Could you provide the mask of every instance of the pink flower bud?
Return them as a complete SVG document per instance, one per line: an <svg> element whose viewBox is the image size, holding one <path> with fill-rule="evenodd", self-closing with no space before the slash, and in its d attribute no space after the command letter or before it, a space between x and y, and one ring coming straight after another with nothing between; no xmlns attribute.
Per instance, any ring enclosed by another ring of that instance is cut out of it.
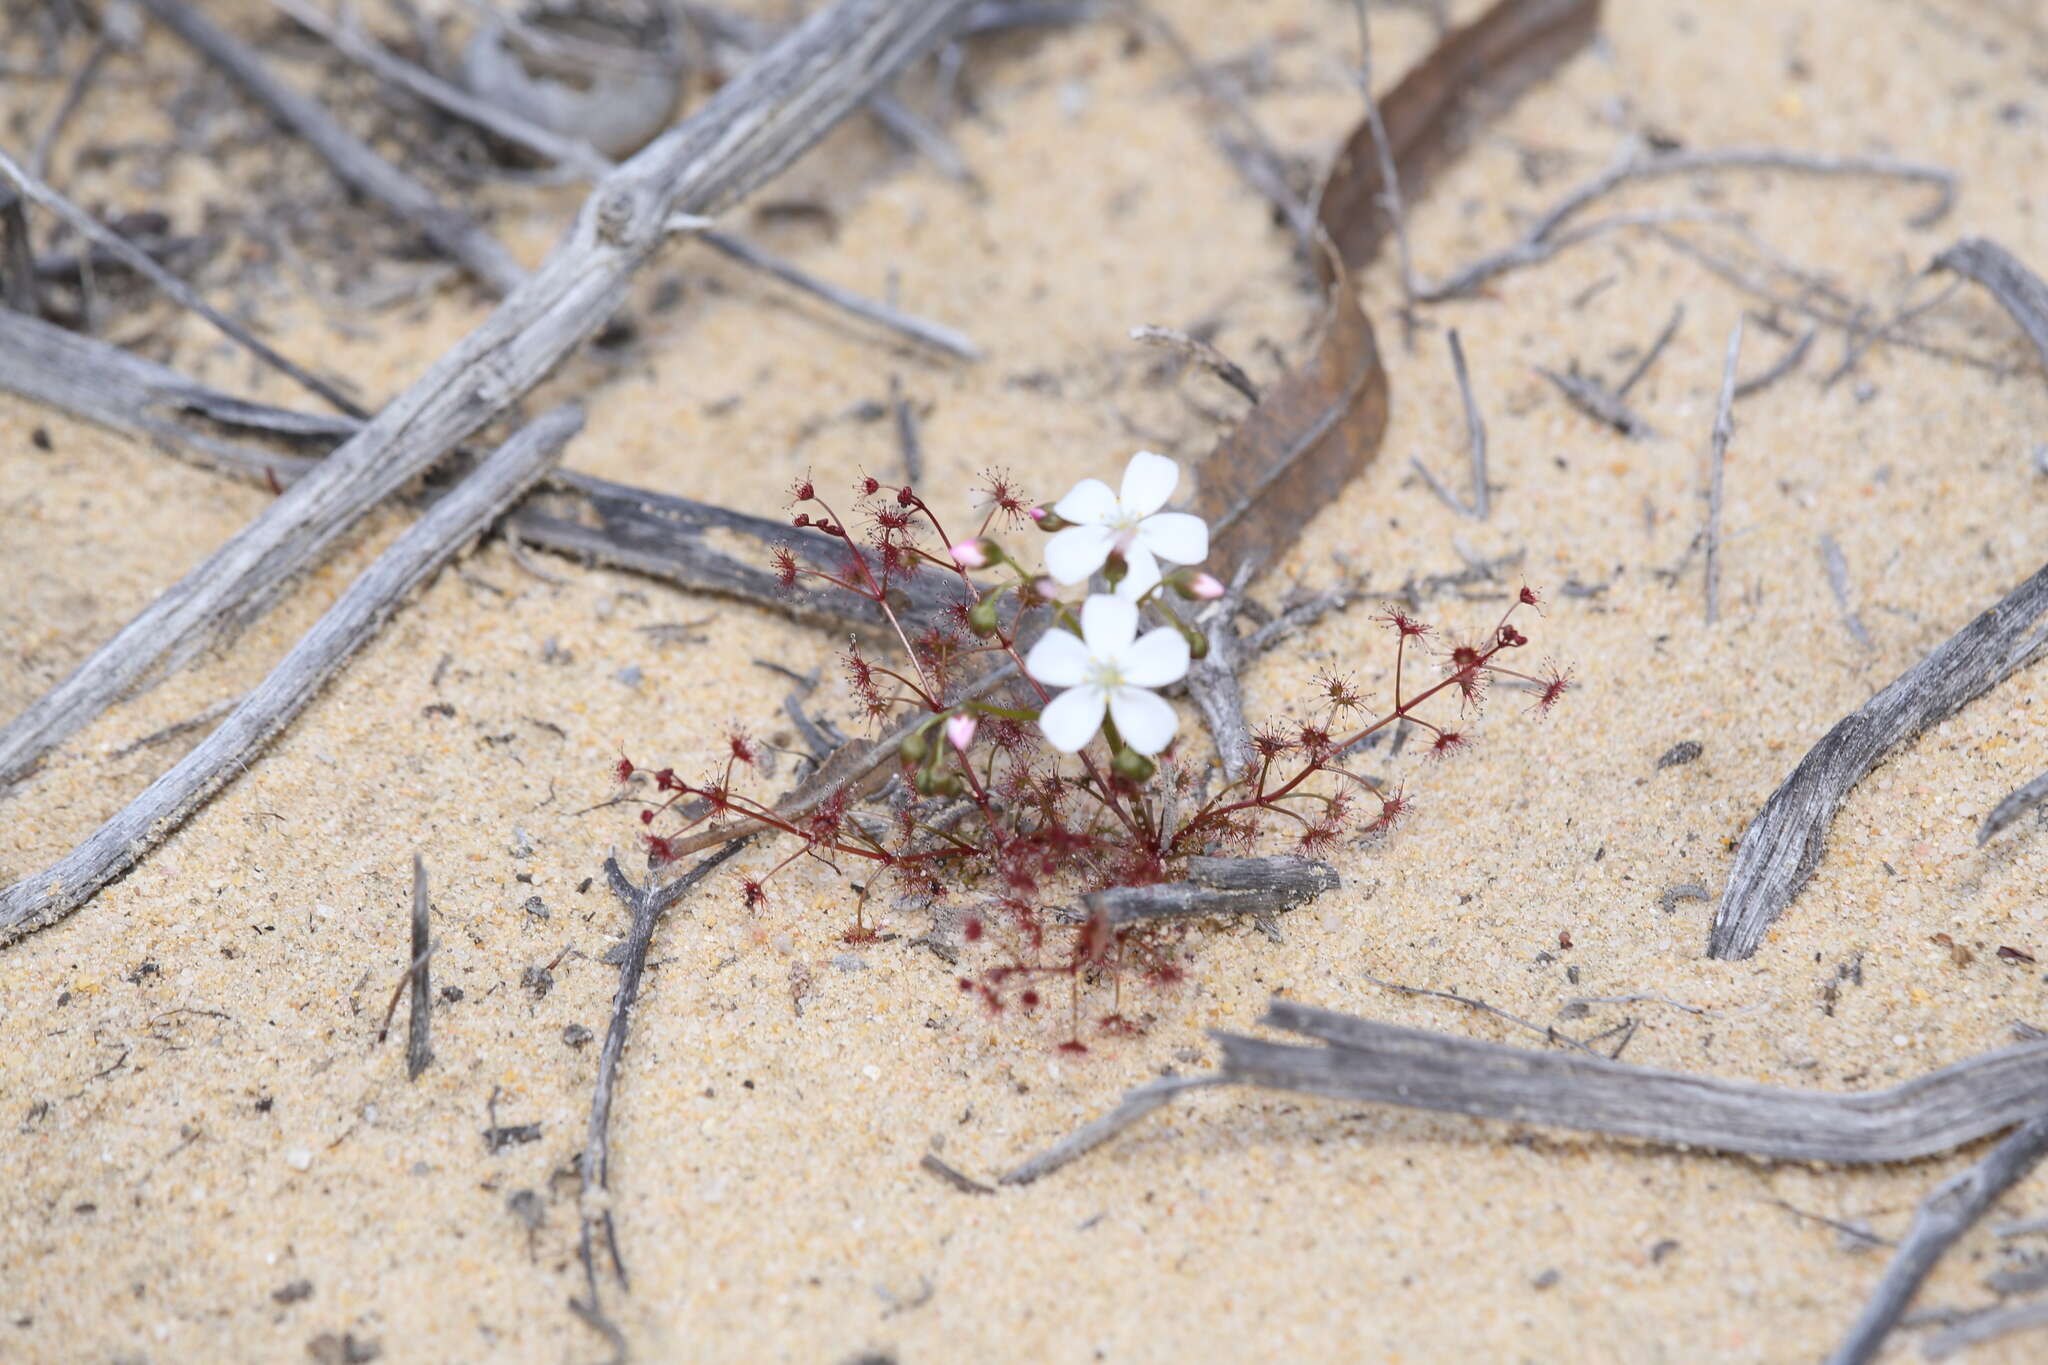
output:
<svg viewBox="0 0 2048 1365"><path fill-rule="evenodd" d="M1048 515L1048 509L1041 506L1034 506L1028 510L1027 514L1034 522L1041 521Z"/></svg>
<svg viewBox="0 0 2048 1365"><path fill-rule="evenodd" d="M964 753L970 746L978 728L978 722L975 716L964 714L949 717L944 726L947 740Z"/></svg>
<svg viewBox="0 0 2048 1365"><path fill-rule="evenodd" d="M1226 587L1221 581L1211 574L1203 572L1193 576L1188 585L1189 596L1197 600L1216 600L1225 595Z"/></svg>
<svg viewBox="0 0 2048 1365"><path fill-rule="evenodd" d="M955 543L948 549L955 562L966 568L977 569L986 567L991 561L990 551L992 547L988 542L980 538L972 538Z"/></svg>

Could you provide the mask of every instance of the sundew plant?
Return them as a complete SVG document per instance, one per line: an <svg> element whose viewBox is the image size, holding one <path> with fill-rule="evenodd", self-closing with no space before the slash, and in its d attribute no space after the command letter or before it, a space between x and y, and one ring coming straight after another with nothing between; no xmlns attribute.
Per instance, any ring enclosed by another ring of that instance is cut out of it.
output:
<svg viewBox="0 0 2048 1365"><path fill-rule="evenodd" d="M1167 509L1181 478L1173 459L1139 451L1116 486L1086 478L1048 507L1029 502L1003 474L988 476L972 534L957 535L914 488L861 479L845 516L806 478L792 488L793 521L831 544L827 556L775 551L782 585L821 585L867 599L883 625L879 644L850 641L841 662L863 717L883 734L899 734L895 781L865 802L845 786L791 815L748 781L760 757L754 740L736 733L701 779L660 768L640 817L651 856L667 861L681 836L709 828L759 826L777 836L782 856L767 872L740 880L739 891L750 910L767 906L774 878L802 860L826 866L848 882L853 942L876 936L865 907L871 901L936 911L958 929L959 987L993 1011L1041 1009L1059 992L1066 1050L1085 1050L1083 1032L1131 1032L1140 1026L1124 1003L1127 979L1172 983L1188 954L1185 927L1119 925L1077 909L1089 891L1176 881L1189 857L1290 848L1306 857L1388 832L1409 812L1408 796L1346 765L1370 736L1398 725L1414 726L1435 758L1456 753L1493 683L1513 679L1547 713L1573 684L1567 669L1514 670L1507 665L1529 644L1519 619L1541 604L1525 586L1486 632L1454 641L1391 605L1376 618L1392 636L1392 696L1373 700L1344 673L1321 673L1303 717L1256 728L1239 779L1222 781L1181 731L1180 714L1165 695L1209 649L1193 613L1225 592L1206 562L1210 528L1197 516ZM639 771L621 758L621 781Z"/></svg>

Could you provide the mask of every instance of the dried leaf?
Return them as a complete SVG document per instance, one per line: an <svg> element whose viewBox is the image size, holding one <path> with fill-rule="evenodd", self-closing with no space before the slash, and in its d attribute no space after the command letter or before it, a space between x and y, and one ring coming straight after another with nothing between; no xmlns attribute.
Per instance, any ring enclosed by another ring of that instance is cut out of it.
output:
<svg viewBox="0 0 2048 1365"><path fill-rule="evenodd" d="M1333 502L1378 452L1388 413L1387 383L1372 329L1340 264L1335 269L1329 315L1320 344L1307 362L1283 377L1200 467L1196 512L1211 524L1212 556L1224 564L1264 560L1291 544L1312 515Z"/></svg>
<svg viewBox="0 0 2048 1365"><path fill-rule="evenodd" d="M1381 112L1405 199L1412 203L1426 189L1428 182L1462 151L1476 122L1502 113L1513 100L1578 52L1596 31L1600 16L1600 0L1503 0L1471 24L1452 32L1381 101ZM1382 206L1383 185L1369 126L1362 120L1341 151L1321 197L1320 222L1348 266L1357 269L1371 260L1392 226Z"/></svg>
<svg viewBox="0 0 2048 1365"><path fill-rule="evenodd" d="M1331 248L1322 266L1329 307L1319 340L1309 360L1286 375L1200 465L1195 510L1211 523L1212 553L1219 562L1269 561L1292 544L1305 524L1337 498L1377 455L1388 415L1388 385L1372 327L1358 303L1349 272L1369 262L1388 229L1368 120L1360 119L1321 192L1320 222ZM1462 146L1473 120L1493 115L1585 44L1597 25L1600 0L1502 0L1475 22L1450 34L1381 104L1403 190L1412 197Z"/></svg>

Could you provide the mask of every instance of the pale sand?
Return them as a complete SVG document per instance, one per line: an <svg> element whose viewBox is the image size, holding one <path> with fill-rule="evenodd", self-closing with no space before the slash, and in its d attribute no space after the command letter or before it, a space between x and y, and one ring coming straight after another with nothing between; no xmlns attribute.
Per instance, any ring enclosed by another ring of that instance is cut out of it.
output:
<svg viewBox="0 0 2048 1365"><path fill-rule="evenodd" d="M1269 993L1486 1038L1529 1041L1488 1016L1374 989L1360 974L1464 991L1546 1023L1571 997L1656 992L1717 1012L1598 1005L1578 1031L1641 1019L1627 1060L1786 1085L1875 1088L2008 1041L2011 1019L2048 1023L2040 970L1997 960L2001 944L2048 956L2040 892L2048 845L2032 821L1980 852L1975 822L2048 760L2039 671L2013 679L1879 769L1842 811L1818 874L1752 962L1705 962L1706 904L1658 910L1665 886L1726 877L1730 839L1824 727L2039 565L2048 511L2027 454L2048 428L2048 390L2003 314L1972 288L1947 308L1948 334L2025 366L2007 379L1890 349L1823 393L1843 339L1825 333L1801 374L1742 404L1729 465L1724 624L1703 629L1698 564L1665 585L1702 518L1697 488L1723 342L1744 301L1697 266L1641 236L1607 239L1428 316L1413 352L1402 345L1389 263L1364 284L1388 354L1394 413L1380 461L1273 569L1266 589L1334 581L1339 554L1383 584L1460 566L1454 536L1487 555L1525 548L1530 581L1612 583L1603 597L1557 600L1535 643L1578 664L1584 687L1547 722L1500 696L1475 752L1447 765L1398 762L1419 815L1386 846L1338 853L1345 889L1287 918L1284 947L1245 932L1208 935L1185 987L1143 997L1150 1034L1061 1059L1050 1026L986 1018L928 952L891 942L836 970L849 893L827 872L785 876L758 917L721 876L661 932L621 1081L613 1179L632 1293L606 1295L642 1359L1156 1360L1181 1359L1813 1360L1846 1327L1884 1262L1774 1202L1898 1235L1922 1193L1972 1155L1877 1172L1781 1166L1254 1092L1198 1095L1040 1186L974 1198L918 1170L925 1151L988 1178L1256 1014ZM384 1361L600 1359L603 1344L573 1317L575 1179L597 1049L565 1046L565 1025L603 1030L616 973L594 960L625 924L591 874L635 829L607 800L615 753L692 764L731 722L776 736L785 683L749 660L829 667L835 641L768 613L548 560L566 587L533 579L495 542L430 587L250 770L121 884L3 958L0 1360L293 1360L322 1332L380 1342ZM622 362L580 357L539 397L588 396L575 467L767 512L805 468L829 486L896 461L889 425L835 422L798 451L798 428L903 383L926 403L927 487L966 497L973 472L1002 461L1050 497L1143 444L1198 458L1213 429L1180 395L1236 411L1206 382L1148 388L1128 327L1224 315L1217 343L1271 377L1261 338L1292 347L1312 317L1266 209L1216 155L1167 51L1112 26L986 45L971 67L986 116L954 130L988 190L979 200L855 125L765 195L825 197L842 226L761 228L762 239L841 280L970 331L991 353L978 367L931 364L686 248L644 282L682 272L691 289ZM1992 5L1615 5L1603 42L1498 124L1413 215L1421 268L1447 271L1608 157L1618 112L1691 143L1892 151L1955 166L1966 188L1946 222L1916 231L1917 188L1730 175L1711 184L1777 248L1891 307L1901 280L1962 231L1987 233L2048 268L2037 194L2048 46ZM12 714L265 503L267 495L13 400L0 401L0 709ZM107 753L251 684L402 523L389 512L230 650L113 711L6 801L0 878L45 866L183 750ZM1356 116L1349 7L1313 0L1231 6L1165 5L1209 58L1287 33L1256 109L1281 145L1324 153ZM80 173L68 157L85 143L158 136L185 52L153 35L146 69L118 61L72 124L55 164L80 199L127 208L171 199L183 229L262 162L175 163L161 194L136 183L153 157ZM336 329L290 284L262 305L282 347L388 395L482 315L464 288ZM435 1010L435 1064L416 1085L373 1032L404 958L412 852L434 868L436 980L464 996ZM1631 444L1570 411L1529 368L1578 360L1616 375L1683 298L1686 327L1633 399L1663 437ZM1497 511L1483 526L1453 517L1407 469L1413 454L1461 476L1462 432L1439 325L1460 327L1491 430ZM1325 666L1384 682L1385 641L1359 609L1248 671L1253 714L1287 708ZM544 253L578 193L492 189L498 231L529 261ZM260 397L299 402L190 320L170 321L174 363ZM1922 1303L1980 1305L2000 1244L1980 1227L1941 1264ZM1874 650L1850 640L1819 565L1819 536L1839 540ZM1387 80L1424 49L1428 25L1404 11L1377 26ZM40 124L53 84L9 85L10 146ZM542 1124L541 1140L486 1156L479 1138L494 1091L500 1122ZM1575 154L1541 189L1524 182L1515 143ZM638 626L702 619L703 642L658 646ZM2002 1200L1997 1218L2048 1211L2040 1176ZM1981 1361L2040 1359L2040 1334L1979 1351ZM531 1188L547 1214L530 1238L506 1203ZM1656 757L1683 738L1705 745L1697 763L1656 772ZM519 979L572 945L543 1000ZM1437 604L1449 625L1485 623L1492 603ZM1744 374L1786 344L1752 324ZM814 983L798 1018L788 982L800 962ZM1676 181L1627 202L1694 202ZM300 149L292 183L327 184ZM1044 370L1063 397L1011 382ZM1976 950L1959 969L1933 933Z"/></svg>

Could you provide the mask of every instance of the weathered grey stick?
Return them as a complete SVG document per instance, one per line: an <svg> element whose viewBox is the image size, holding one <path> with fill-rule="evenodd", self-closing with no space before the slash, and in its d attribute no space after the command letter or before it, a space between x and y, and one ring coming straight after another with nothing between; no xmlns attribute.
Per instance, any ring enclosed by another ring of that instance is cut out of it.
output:
<svg viewBox="0 0 2048 1365"><path fill-rule="evenodd" d="M1980 847L2001 832L2029 810L2048 800L2048 773L2043 773L2010 793L1988 815L1979 829L1977 841Z"/></svg>
<svg viewBox="0 0 2048 1365"><path fill-rule="evenodd" d="M1745 832L1713 922L1708 955L1721 959L1748 958L1817 866L1834 813L1850 791L1887 753L1952 714L2029 662L2048 640L2048 633L2034 629L2048 609L2048 564L1829 730L1774 792Z"/></svg>
<svg viewBox="0 0 2048 1365"><path fill-rule="evenodd" d="M1832 535L1824 533L1819 541L1825 571L1831 591L1836 599L1845 627L1860 646L1870 648L1874 644L1869 631L1856 612L1852 603L1846 558L1839 544Z"/></svg>
<svg viewBox="0 0 2048 1365"><path fill-rule="evenodd" d="M1249 769L1251 738L1244 715L1242 693L1237 673L1245 655L1234 621L1243 604L1242 590L1260 566L1250 559L1237 567L1227 593L1199 617L1197 622L1209 644L1207 654L1190 664L1186 686L1214 740L1227 782L1237 782Z"/></svg>
<svg viewBox="0 0 2048 1365"><path fill-rule="evenodd" d="M59 216L93 246L103 249L152 282L183 307L197 313L252 354L344 412L360 416L363 410L343 393L264 343L240 323L220 312L138 246L106 227L91 215L20 166L4 149L0 149L0 174L21 194Z"/></svg>
<svg viewBox="0 0 2048 1365"><path fill-rule="evenodd" d="M1326 863L1288 856L1229 858L1198 856L1188 860L1188 880L1147 886L1110 888L1085 895L1082 902L1090 912L1105 914L1112 925L1120 926L1156 919L1243 915L1269 915L1289 910L1339 886L1339 875Z"/></svg>
<svg viewBox="0 0 2048 1365"><path fill-rule="evenodd" d="M1149 1082L1129 1091L1113 1111L1083 1126L1065 1138L1001 1176L998 1183L1005 1185L1029 1184L1087 1154L1162 1107L1179 1094L1187 1090L1224 1083L1219 1076L1205 1075L1193 1077L1167 1077Z"/></svg>
<svg viewBox="0 0 2048 1365"><path fill-rule="evenodd" d="M1538 365L1537 372L1550 381L1571 403L1589 416L1611 427L1624 436L1639 438L1654 434L1653 428L1602 385L1580 374L1562 373Z"/></svg>
<svg viewBox="0 0 2048 1365"><path fill-rule="evenodd" d="M1675 305L1672 314L1651 345L1637 363L1615 388L1616 397L1625 398L1628 393L1650 370L1674 337L1682 324L1685 314L1683 301Z"/></svg>
<svg viewBox="0 0 2048 1365"><path fill-rule="evenodd" d="M1957 1352L2014 1332L2048 1326L2048 1298L1969 1314L1960 1320L1929 1335L1922 1343L1922 1354L1928 1360L1942 1360Z"/></svg>
<svg viewBox="0 0 2048 1365"><path fill-rule="evenodd" d="M262 595L308 564L355 520L529 390L569 351L617 312L633 272L660 248L673 215L715 212L766 180L827 132L854 104L923 50L969 0L903 5L890 0L841 0L814 15L687 118L598 183L567 238L490 316L370 422L213 555L166 592L0 734L0 785L16 780L52 747L123 696L172 650L192 647L260 610Z"/></svg>
<svg viewBox="0 0 2048 1365"><path fill-rule="evenodd" d="M2044 364L2048 366L2048 285L2003 247L1987 238L1964 238L1937 256L1929 269L1947 269L1973 280L1989 290L2028 335Z"/></svg>
<svg viewBox="0 0 2048 1365"><path fill-rule="evenodd" d="M0 947L66 917L178 827L305 707L322 686L398 607L403 599L539 480L583 422L580 408L565 404L525 427L403 534L350 587L267 676L207 738L77 848L48 869L0 890Z"/></svg>
<svg viewBox="0 0 2048 1365"><path fill-rule="evenodd" d="M416 852L414 859L413 901L411 923L411 940L413 963L410 975L410 998L406 1057L409 1079L416 1080L433 1060L430 1038L432 1005L429 952L430 905L428 875L422 856Z"/></svg>
<svg viewBox="0 0 2048 1365"><path fill-rule="evenodd" d="M37 292L36 263L21 196L10 187L0 186L0 299L9 310L31 316L37 315L40 307Z"/></svg>
<svg viewBox="0 0 2048 1365"><path fill-rule="evenodd" d="M443 203L432 191L393 165L336 122L317 103L279 80L254 50L182 0L140 0L155 18L228 74L256 100L286 122L297 135L307 140L347 183L367 197L390 208L434 243L441 251L498 294L515 288L526 274L516 259L467 215Z"/></svg>
<svg viewBox="0 0 2048 1365"><path fill-rule="evenodd" d="M657 577L683 587L731 596L816 621L873 628L885 623L879 610L858 596L836 588L814 589L801 584L785 592L770 571L714 548L710 531L742 536L770 551L787 547L801 562L835 571L844 567L844 547L820 535L774 520L572 472L557 473L552 490L536 495L511 523L511 534L528 543ZM950 584L937 575L921 575L902 584L911 617L924 621L945 611L959 592L956 579Z"/></svg>
<svg viewBox="0 0 2048 1365"><path fill-rule="evenodd" d="M2005 1192L2031 1171L2048 1151L2048 1116L2026 1122L2000 1142L1982 1161L1937 1186L1919 1205L1910 1231L1898 1247L1861 1315L1828 1360L1828 1365L1863 1365L1876 1357L1885 1340L1938 1260Z"/></svg>
<svg viewBox="0 0 2048 1365"><path fill-rule="evenodd" d="M287 483L313 466L310 452L323 452L361 427L354 418L303 413L244 402L118 347L11 310L0 310L0 388L124 433L136 435L197 458L200 462L260 482L268 471ZM309 450L305 456L224 439L232 431L274 437Z"/></svg>
<svg viewBox="0 0 2048 1365"><path fill-rule="evenodd" d="M697 234L702 241L732 259L819 298L852 315L892 330L924 345L965 360L979 360L983 354L979 346L958 330L909 314L830 283L739 238L716 229L706 229Z"/></svg>
<svg viewBox="0 0 2048 1365"><path fill-rule="evenodd" d="M1762 390L1796 369L1803 360L1818 334L1818 326L1811 326L1774 362L1754 377L1738 381L1735 387L1734 397L1742 398Z"/></svg>
<svg viewBox="0 0 2048 1365"><path fill-rule="evenodd" d="M1257 385L1242 368L1210 343L1179 329L1155 325L1142 325L1131 329L1129 335L1132 340L1172 350L1207 370L1255 405L1260 401L1261 394Z"/></svg>
<svg viewBox="0 0 2048 1365"><path fill-rule="evenodd" d="M118 431L142 437L206 465L258 483L295 481L317 465L317 456L362 428L355 419L298 412L240 400L110 344L0 309L0 390L8 390ZM767 569L714 547L711 531L749 538L767 551L786 546L809 563L837 565L835 544L783 522L557 469L508 524L517 540L567 556L642 573L690 590L716 593L837 627L873 628L882 620L873 606L854 594L801 588L786 593ZM937 613L946 607L937 579L907 584L914 612ZM277 449L221 439L215 432L272 438Z"/></svg>
<svg viewBox="0 0 2048 1365"><path fill-rule="evenodd" d="M680 897L744 847L749 838L742 835L697 861L687 872L666 882L652 877L645 887L635 885L626 875L613 855L603 865L609 887L630 912L631 918L611 1020L601 1047L581 1170L586 1190L609 1190L609 1121L619 1065L654 931L663 915ZM598 1304L592 1243L593 1224L602 1225L615 1269L623 1285L629 1281L618 1252L615 1223L608 1205L595 1215L586 1211L582 1219L581 1248L592 1309Z"/></svg>
<svg viewBox="0 0 2048 1365"><path fill-rule="evenodd" d="M1417 458L1411 458L1411 463L1438 496L1456 511L1483 521L1488 516L1490 505L1487 470L1487 442L1486 429L1473 394L1467 365L1459 334L1454 327L1447 332L1454 374L1459 388L1467 429L1473 496L1469 504L1460 500ZM1551 375L1553 381L1564 387L1565 377Z"/></svg>
<svg viewBox="0 0 2048 1365"><path fill-rule="evenodd" d="M1319 1039L1323 1046L1288 1045L1220 1031L1212 1035L1224 1051L1218 1072L1181 1079L1130 1117L1140 1117L1190 1086L1235 1084L1618 1135L1663 1144L1792 1160L1871 1164L1913 1160L1950 1150L2048 1112L2048 1039L1982 1054L1883 1091L1841 1094L1780 1088L1638 1066L1580 1052L1534 1050L1403 1027L1274 999L1261 1024ZM1127 1119L1083 1143L1078 1133L1004 1178L1036 1178L1128 1126Z"/></svg>
<svg viewBox="0 0 2048 1365"><path fill-rule="evenodd" d="M401 59L358 30L328 18L306 0L271 0L273 5L385 80L452 114L545 157L577 176L595 180L614 170L615 163L587 143L558 133L507 107L469 93ZM938 350L968 360L980 359L980 348L957 330L911 315L827 282L752 244L722 231L707 229L698 234L704 242L733 259L856 316ZM315 110L318 119L331 122L323 111ZM336 162L336 167L347 179L347 168ZM391 204L403 215L404 204Z"/></svg>
<svg viewBox="0 0 2048 1365"><path fill-rule="evenodd" d="M1727 342L1722 381L1710 438L1707 519L1704 535L1705 551L1704 588L1706 625L1711 626L1717 622L1719 613L1720 557L1726 448L1732 435L1732 403L1744 321L1739 316Z"/></svg>
<svg viewBox="0 0 2048 1365"><path fill-rule="evenodd" d="M1497 276L1553 255L1561 227L1591 204L1630 182L1729 169L1779 169L1803 174L1903 179L1933 185L1938 193L1934 203L1907 221L1916 228L1939 220L1953 204L1957 177L1945 168L1880 156L1834 156L1773 148L1733 148L1651 153L1630 141L1605 170L1568 192L1533 221L1516 243L1471 262L1442 281L1419 288L1416 297L1433 302L1465 295Z"/></svg>

